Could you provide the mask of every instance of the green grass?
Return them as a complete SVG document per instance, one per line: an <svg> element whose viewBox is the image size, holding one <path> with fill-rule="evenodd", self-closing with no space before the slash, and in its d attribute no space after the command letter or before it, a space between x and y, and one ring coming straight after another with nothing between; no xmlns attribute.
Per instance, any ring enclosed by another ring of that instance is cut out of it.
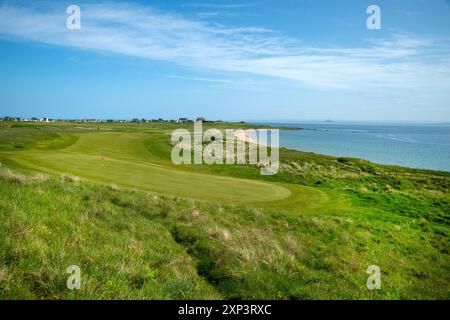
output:
<svg viewBox="0 0 450 320"><path fill-rule="evenodd" d="M249 202L256 202L276 200L288 197L290 193L288 189L280 186L263 182L180 171L149 162L146 157L147 151L142 142L147 138L145 134L131 133L103 132L94 134L80 134L76 143L60 151L47 152L34 151L24 152L14 157L14 161L24 167L52 173L69 173L93 180L158 192L164 194L214 201Z"/></svg>
<svg viewBox="0 0 450 320"><path fill-rule="evenodd" d="M2 298L42 298L51 299L74 298L151 298L170 299L193 298L217 298L221 296L210 284L197 274L195 262L182 247L173 242L170 232L160 223L155 224L144 215L113 204L118 200L114 197L114 192L104 187L71 185L70 182L44 181L26 186L16 182L10 185L3 180L0 188L2 220L0 231L0 256L2 261L0 271L0 294ZM65 285L68 276L64 270L73 263L81 267L83 291L68 291ZM145 200L156 206L160 201L147 196ZM17 199L12 201L6 199Z"/></svg>
<svg viewBox="0 0 450 320"><path fill-rule="evenodd" d="M169 132L178 126L170 124L76 124L54 124L41 126L0 127L0 162L0 298L55 299L105 299L109 298L184 299L450 299L449 216L449 173L384 166L357 159L337 158L281 149L281 171L275 176L260 177L258 168L251 166L175 166L170 160ZM73 291L66 289L66 267L74 264L80 266L82 274L82 289ZM367 267L376 264L382 270L382 289L373 291L366 289ZM222 124L223 128L243 124Z"/></svg>
<svg viewBox="0 0 450 320"><path fill-rule="evenodd" d="M63 134L50 127L33 125L35 126L13 124L7 127L0 127L1 132L0 151L16 151L32 149L38 149L42 150L47 149L59 149L71 145L76 141L76 137L67 134Z"/></svg>

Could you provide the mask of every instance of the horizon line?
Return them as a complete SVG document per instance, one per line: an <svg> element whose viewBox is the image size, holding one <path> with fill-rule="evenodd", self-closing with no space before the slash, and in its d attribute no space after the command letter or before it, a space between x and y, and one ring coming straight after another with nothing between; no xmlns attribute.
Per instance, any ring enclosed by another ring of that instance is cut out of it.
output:
<svg viewBox="0 0 450 320"><path fill-rule="evenodd" d="M173 118L152 117L148 118L142 117L129 117L125 118L109 117L105 118L101 117L56 117L38 116L40 117L32 116L14 116L7 115L3 116L0 116L0 120L4 122L4 118L20 119L9 121L10 122L28 122L24 119L32 119L39 120L44 118L55 122L66 121L84 121L88 120L95 121L124 121L131 122L134 120L139 120L152 121L150 120L175 121L184 119L193 121L198 118L202 118L207 122L229 122L234 123L238 122L255 123L269 123L292 124L306 122L336 123L336 124L343 123L355 123L388 124L435 124L450 125L450 120L439 121L435 120L377 120L345 119L331 119L327 118L321 119L255 119L226 119L228 118L207 119L207 117L201 116L192 117L180 116Z"/></svg>

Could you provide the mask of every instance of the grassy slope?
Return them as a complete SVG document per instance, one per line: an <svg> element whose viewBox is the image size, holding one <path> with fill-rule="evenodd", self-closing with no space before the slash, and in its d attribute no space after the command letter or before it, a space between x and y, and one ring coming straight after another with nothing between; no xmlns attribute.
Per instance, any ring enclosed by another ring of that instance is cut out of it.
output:
<svg viewBox="0 0 450 320"><path fill-rule="evenodd" d="M0 246L0 297L55 298L374 298L449 298L450 264L448 253L448 175L437 173L382 166L354 159L338 159L305 153L282 150L282 169L276 177L259 177L257 168L246 166L203 166L175 167L168 160L168 145L165 126L106 125L101 130L120 131L129 138L121 144L119 137L93 146L82 142L91 137L101 137L93 130L79 129L67 125L56 128L0 128L0 145L5 146L0 159L5 165L23 170L24 166L76 173L96 180L98 167L85 167L84 157L104 155L122 164L137 166L150 161L152 166L164 166L171 176L188 174L210 179L229 177L246 178L247 183L262 183L291 192L289 197L273 201L232 205L224 198L220 201L208 193L202 193L199 198L217 203L161 196L143 191L120 190L91 183L26 178L4 171L0 183ZM65 268L71 264L79 264L83 273L83 290L75 292L65 289ZM365 286L367 265L378 264L383 272L381 291L368 291ZM79 163L68 167L63 155L76 154ZM15 144L23 144L18 153ZM143 187L150 191L167 191ZM119 174L117 182L121 182L123 175ZM134 139L140 143L129 144Z"/></svg>

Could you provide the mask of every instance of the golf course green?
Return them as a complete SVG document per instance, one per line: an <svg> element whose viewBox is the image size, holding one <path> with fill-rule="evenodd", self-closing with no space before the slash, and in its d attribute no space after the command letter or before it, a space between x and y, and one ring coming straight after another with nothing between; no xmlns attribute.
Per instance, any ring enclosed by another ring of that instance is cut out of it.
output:
<svg viewBox="0 0 450 320"><path fill-rule="evenodd" d="M44 172L74 175L91 180L107 183L114 183L121 186L156 192L176 196L187 197L202 200L242 202L249 203L253 202L281 200L290 196L290 191L286 188L273 183L187 172L179 170L175 167L166 167L149 161L149 153L142 144L149 137L145 134L109 132L80 134L74 145L58 150L33 151L20 153L13 158L21 166Z"/></svg>

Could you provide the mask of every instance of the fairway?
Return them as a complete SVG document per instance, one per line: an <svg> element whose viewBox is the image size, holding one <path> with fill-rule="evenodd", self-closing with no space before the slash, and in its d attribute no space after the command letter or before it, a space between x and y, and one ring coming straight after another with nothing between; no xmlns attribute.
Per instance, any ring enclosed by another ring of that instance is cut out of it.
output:
<svg viewBox="0 0 450 320"><path fill-rule="evenodd" d="M76 143L62 150L33 151L18 153L13 158L15 162L24 167L35 170L58 174L72 174L87 179L107 183L113 183L121 186L140 189L170 195L205 200L232 202L263 202L279 200L290 196L290 191L286 188L273 183L196 173L179 170L175 166L167 167L149 162L149 153L143 143L148 135L140 133L101 132L97 133L79 134Z"/></svg>

